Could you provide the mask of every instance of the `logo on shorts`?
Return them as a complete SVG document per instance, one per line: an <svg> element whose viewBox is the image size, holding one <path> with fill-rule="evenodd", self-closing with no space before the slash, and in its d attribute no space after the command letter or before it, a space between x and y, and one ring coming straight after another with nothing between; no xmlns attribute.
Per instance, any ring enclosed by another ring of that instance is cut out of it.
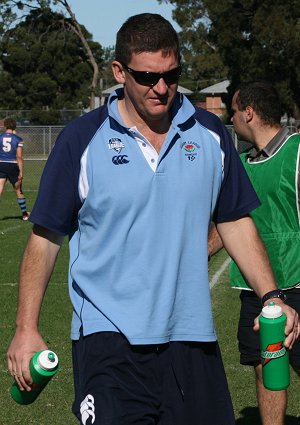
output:
<svg viewBox="0 0 300 425"><path fill-rule="evenodd" d="M191 143L193 142L185 143L186 142L182 143L181 147L185 153L185 155L190 161L194 161L198 153L199 152L197 152L200 147L197 143Z"/></svg>
<svg viewBox="0 0 300 425"><path fill-rule="evenodd" d="M286 354L286 349L283 344L283 342L277 342L279 343L269 344L267 347L265 351L261 350L261 356L263 360L262 366L263 365L264 366L272 360L282 357Z"/></svg>
<svg viewBox="0 0 300 425"><path fill-rule="evenodd" d="M122 152L121 151L125 146L123 142L118 138L110 138L108 142L108 147L110 150L112 149L118 153Z"/></svg>
<svg viewBox="0 0 300 425"><path fill-rule="evenodd" d="M83 425L92 424L95 422L95 412L94 397L90 394L86 396L86 397L82 402L80 406L81 420L81 421Z"/></svg>

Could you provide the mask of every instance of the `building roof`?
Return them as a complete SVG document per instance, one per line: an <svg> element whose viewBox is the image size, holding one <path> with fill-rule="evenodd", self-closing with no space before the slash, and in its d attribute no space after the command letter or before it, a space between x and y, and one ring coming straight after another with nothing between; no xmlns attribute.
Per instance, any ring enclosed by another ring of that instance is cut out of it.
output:
<svg viewBox="0 0 300 425"><path fill-rule="evenodd" d="M102 96L108 96L117 89L123 87L123 84L118 84L113 86L108 88L108 89L102 91ZM189 95L193 93L192 91L179 85L178 87L178 91L182 93L182 94Z"/></svg>
<svg viewBox="0 0 300 425"><path fill-rule="evenodd" d="M227 87L229 86L230 82L229 80L225 80L223 81L205 88L201 90L200 89L200 93L208 94L212 94L212 95L216 94L227 93Z"/></svg>

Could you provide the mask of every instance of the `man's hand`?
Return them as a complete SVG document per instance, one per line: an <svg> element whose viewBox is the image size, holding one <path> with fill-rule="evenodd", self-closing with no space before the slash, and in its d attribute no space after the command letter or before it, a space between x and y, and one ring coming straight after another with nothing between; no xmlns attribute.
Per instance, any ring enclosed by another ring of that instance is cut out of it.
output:
<svg viewBox="0 0 300 425"><path fill-rule="evenodd" d="M285 329L285 333L286 337L284 342L285 348L292 349L293 345L297 338L299 338L300 332L299 316L297 312L292 308L286 304L284 302L280 301L276 298L270 300L281 306L283 313L287 315L287 320ZM254 326L253 329L258 332L259 328L259 317L257 317L254 322ZM268 304L270 301L268 299Z"/></svg>
<svg viewBox="0 0 300 425"><path fill-rule="evenodd" d="M8 350L7 355L7 360L8 370L15 380L21 390L31 391L32 379L30 373L29 366L30 360L36 352L47 349L47 346L38 332L31 329L23 330L17 330Z"/></svg>

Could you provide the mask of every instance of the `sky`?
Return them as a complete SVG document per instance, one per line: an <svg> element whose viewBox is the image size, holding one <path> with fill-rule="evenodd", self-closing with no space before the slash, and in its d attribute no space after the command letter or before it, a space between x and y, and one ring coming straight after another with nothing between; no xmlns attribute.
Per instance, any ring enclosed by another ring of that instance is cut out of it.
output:
<svg viewBox="0 0 300 425"><path fill-rule="evenodd" d="M145 12L158 13L170 21L176 30L179 31L178 25L172 19L172 11L174 6L170 4L159 4L157 0L69 0L69 3L79 23L84 25L89 32L93 35L93 40L99 42L103 47L114 46L117 31L129 16Z"/></svg>

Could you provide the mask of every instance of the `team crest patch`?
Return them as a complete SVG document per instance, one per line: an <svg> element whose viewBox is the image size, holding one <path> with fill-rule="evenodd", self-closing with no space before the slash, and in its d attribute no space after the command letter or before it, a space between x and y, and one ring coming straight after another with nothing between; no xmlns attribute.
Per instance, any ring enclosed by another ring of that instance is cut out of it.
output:
<svg viewBox="0 0 300 425"><path fill-rule="evenodd" d="M181 146L182 150L185 152L185 156L191 161L194 161L198 153L198 149L201 147L196 143L188 142L189 143L184 142Z"/></svg>
<svg viewBox="0 0 300 425"><path fill-rule="evenodd" d="M125 147L123 142L118 138L110 138L108 142L108 147L110 150L112 149L118 153L120 153L124 147Z"/></svg>

